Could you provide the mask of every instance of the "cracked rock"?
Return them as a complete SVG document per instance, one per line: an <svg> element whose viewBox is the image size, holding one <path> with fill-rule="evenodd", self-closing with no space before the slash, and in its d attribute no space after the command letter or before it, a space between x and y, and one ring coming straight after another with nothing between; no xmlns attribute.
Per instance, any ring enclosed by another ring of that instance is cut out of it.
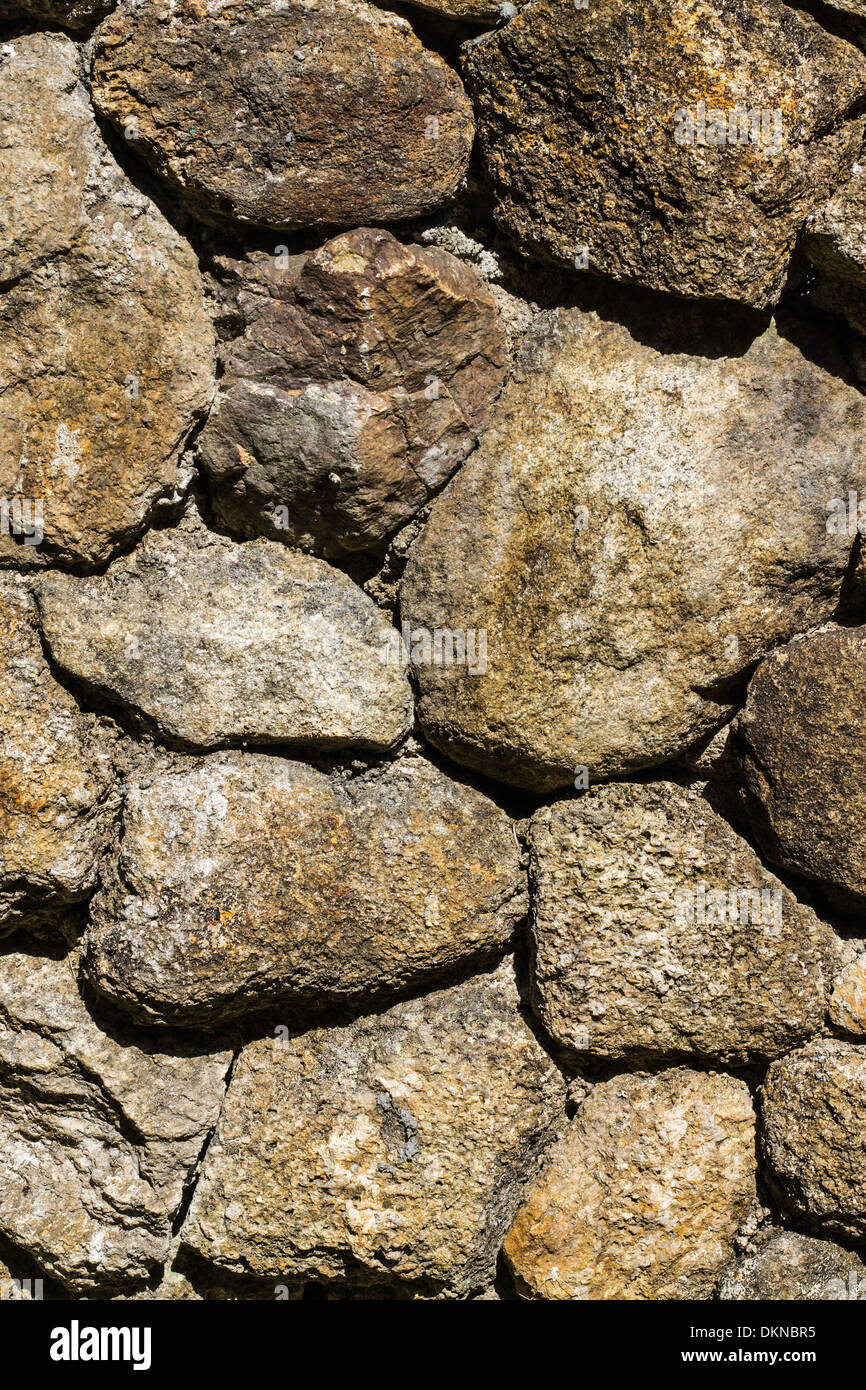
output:
<svg viewBox="0 0 866 1390"><path fill-rule="evenodd" d="M866 1051L847 1042L820 1038L770 1065L762 1093L763 1130L762 1147L771 1182L785 1206L820 1231L861 1240L866 1236L866 1149L863 1142L863 1115L866 1104Z"/></svg>
<svg viewBox="0 0 866 1390"><path fill-rule="evenodd" d="M755 1196L754 1115L747 1085L731 1076L674 1069L655 1076L621 1075L596 1086L552 1152L548 1165L533 1185L505 1241L504 1251L522 1297L549 1300L660 1300L707 1299L731 1253L733 1242Z"/></svg>
<svg viewBox="0 0 866 1390"><path fill-rule="evenodd" d="M262 540L239 544L210 532L190 513L180 528L150 533L133 554L118 560L102 575L84 578L54 574L39 580L39 601L44 635L56 663L85 685L131 710L165 737L207 749L229 741L276 744L283 742L320 750L357 749L386 750L412 728L412 699L405 669L394 646L394 630L380 610L347 576L321 561Z"/></svg>
<svg viewBox="0 0 866 1390"><path fill-rule="evenodd" d="M463 1295L485 1289L493 1281L498 1246L564 1103L564 1083L522 1018L509 960L492 973L341 1028L310 1032L285 1043L266 1038L246 1046L235 1069L223 1113L182 1233L184 1243L219 1266L280 1281L285 1277L346 1277L354 1285L392 1286L425 1294Z"/></svg>
<svg viewBox="0 0 866 1390"><path fill-rule="evenodd" d="M87 897L95 887L98 861L109 839L120 806L115 777L117 730L106 720L81 712L69 694L56 682L43 655L32 597L19 577L0 577L0 647L3 675L0 687L0 936L24 923L31 929L55 925L55 917Z"/></svg>
<svg viewBox="0 0 866 1390"><path fill-rule="evenodd" d="M827 529L827 501L863 484L863 460L856 441L866 424L866 402L835 373L845 370L821 339L798 346L774 327L748 343L723 331L728 356L719 352L720 322L711 325L716 346L699 356L712 322L702 311L655 304L636 310L631 330L591 312L561 311L542 316L524 348L518 380L506 386L481 445L432 506L430 521L411 551L401 591L401 617L409 627L420 725L428 739L451 757L495 778L540 792L570 785L583 767L593 783L676 759L723 724L736 707L736 684L765 651L831 616L838 598L853 539ZM487 641L485 670L438 659L427 637L438 627ZM687 329L694 356L680 350ZM831 371L816 364L826 348Z"/></svg>
<svg viewBox="0 0 866 1390"><path fill-rule="evenodd" d="M228 754L160 770L128 792L116 860L106 865L87 936L87 972L98 991L142 1021L202 1025L281 1002L301 1011L386 998L503 951L527 906L519 850L510 819L482 794L449 779L420 757L411 757L346 783L333 780L303 764L251 754Z"/></svg>
<svg viewBox="0 0 866 1390"><path fill-rule="evenodd" d="M76 954L62 960L8 953L0 954L0 1231L74 1294L127 1287L154 1274L169 1253L172 1224L222 1102L230 1053L187 1048L177 1039L134 1040L112 1026L105 1032L85 1008L76 985Z"/></svg>
<svg viewBox="0 0 866 1390"><path fill-rule="evenodd" d="M696 10L693 0L647 0L637 8L619 0L594 0L585 9L563 0L537 0L506 26L464 46L466 79L475 103L481 149L496 192L498 221L525 252L685 296L736 300L761 308L777 302L802 221L850 171L862 140L862 121L845 119L866 94L866 59L851 45L825 32L813 18L774 0L728 0Z"/></svg>
<svg viewBox="0 0 866 1390"><path fill-rule="evenodd" d="M252 317L244 336L232 347L217 401L199 441L199 454L211 480L217 517L235 534L261 534L326 555L373 548L409 519L473 449L506 373L506 335L494 297L472 271L442 249L400 245L387 231L360 229L333 239L312 255L281 297L242 296Z"/></svg>
<svg viewBox="0 0 866 1390"><path fill-rule="evenodd" d="M649 784L611 784L537 812L530 826L534 1005L549 1034L579 1060L584 1056L641 1061L692 1057L735 1065L779 1056L821 1030L839 952L833 933L763 866L749 845L698 795L667 781Z"/></svg>
<svg viewBox="0 0 866 1390"><path fill-rule="evenodd" d="M721 1301L829 1301L866 1298L866 1267L857 1255L833 1243L785 1230L773 1230L760 1242L758 1249L727 1269L720 1283L718 1296Z"/></svg>
<svg viewBox="0 0 866 1390"><path fill-rule="evenodd" d="M137 0L121 6L99 29L93 58L93 99L98 111L127 133L131 145L202 220L219 222L225 219L285 230L407 220L428 213L454 195L464 177L475 133L472 109L458 77L438 55L423 48L406 20L358 0L207 0L178 7L168 0Z"/></svg>
<svg viewBox="0 0 866 1390"><path fill-rule="evenodd" d="M866 627L829 629L793 642L770 655L759 667L750 684L745 709L733 727L731 745L744 804L755 835L768 859L796 873L853 896L860 905L866 896L866 752L862 737L862 713L866 692Z"/></svg>
<svg viewBox="0 0 866 1390"><path fill-rule="evenodd" d="M32 568L49 563L94 566L139 535L159 504L174 504L187 485L189 474L181 459L184 441L209 404L213 388L214 341L195 255L155 206L129 183L104 144L79 76L79 51L67 37L54 33L22 35L0 49L0 100L5 114L0 174L6 205L0 217L0 497L12 513L0 532L0 563Z"/></svg>
<svg viewBox="0 0 866 1390"><path fill-rule="evenodd" d="M852 958L845 963L834 980L829 1007L830 1021L838 1028L856 1035L866 1035L866 950L863 942L859 942L852 951Z"/></svg>

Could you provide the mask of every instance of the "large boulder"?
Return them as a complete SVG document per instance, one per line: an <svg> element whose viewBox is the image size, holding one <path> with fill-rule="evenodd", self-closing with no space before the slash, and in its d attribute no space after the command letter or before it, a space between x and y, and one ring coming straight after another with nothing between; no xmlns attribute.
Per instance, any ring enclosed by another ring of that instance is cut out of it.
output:
<svg viewBox="0 0 866 1390"><path fill-rule="evenodd" d="M863 1140L863 1115L866 1102L866 1050L840 1040L818 1039L772 1063L762 1089L762 1150L771 1184L785 1206L814 1229L862 1241L866 1235L866 1147Z"/></svg>
<svg viewBox="0 0 866 1390"><path fill-rule="evenodd" d="M654 1076L620 1075L593 1088L530 1191L505 1241L504 1251L522 1297L550 1300L707 1300L732 1251L733 1241L755 1198L754 1116L747 1084L730 1076L673 1069Z"/></svg>
<svg viewBox="0 0 866 1390"><path fill-rule="evenodd" d="M200 457L211 479L215 514L235 535L262 534L327 556L378 547L428 500L474 447L503 381L507 358L505 332L493 294L468 267L441 249L402 245L386 231L362 228L331 240L309 257L299 275L285 274L283 293L259 294L260 265L251 268L249 289L237 295L252 321L231 349L217 400L198 442Z"/></svg>
<svg viewBox="0 0 866 1390"><path fill-rule="evenodd" d="M475 103L481 147L496 192L498 219L523 250L685 296L737 300L760 307L777 301L802 221L848 173L859 152L863 123L846 118L866 93L866 59L851 45L827 33L812 17L775 0L726 0L696 10L693 0L596 0L584 7L567 0L537 0L508 25L465 46L465 73Z"/></svg>
<svg viewBox="0 0 866 1390"><path fill-rule="evenodd" d="M206 749L231 741L264 744L286 743L321 750L386 750L407 734L413 720L411 691L386 617L353 581L321 560L294 553L265 540L237 544L204 528L193 511L177 529L151 532L130 556L117 560L101 575L83 578L53 573L39 581L38 593L43 632L55 663L87 686L126 708L163 737Z"/></svg>
<svg viewBox="0 0 866 1390"><path fill-rule="evenodd" d="M485 1288L493 1281L499 1244L563 1108L563 1081L522 1017L510 961L493 973L340 1028L254 1042L242 1051L182 1234L184 1245L222 1268L270 1279L343 1278L351 1285L462 1297Z"/></svg>
<svg viewBox="0 0 866 1390"><path fill-rule="evenodd" d="M0 955L0 1231L75 1295L126 1289L151 1277L168 1256L173 1226L204 1144L219 1115L231 1054L214 1046L210 1052L167 1035L141 1040L113 1024L103 1028L86 1008L76 987L77 954L58 960L8 952Z"/></svg>
<svg viewBox="0 0 866 1390"><path fill-rule="evenodd" d="M613 783L537 812L530 826L534 1004L551 1036L578 1060L593 1057L641 1062L690 1057L736 1065L778 1057L821 1030L839 953L833 933L763 866L751 847L698 795L667 781L642 784Z"/></svg>
<svg viewBox="0 0 866 1390"><path fill-rule="evenodd" d="M116 853L105 866L87 935L87 973L98 991L141 1021L198 1025L279 1004L295 1014L339 1005L366 1006L502 953L527 906L519 850L510 818L480 792L453 781L419 757L404 758L383 770L341 782L297 762L249 754L228 754L151 770L128 792Z"/></svg>
<svg viewBox="0 0 866 1390"><path fill-rule="evenodd" d="M860 905L866 897L866 749L863 738L863 711L866 698L866 627L850 629L832 628L795 641L766 657L751 681L745 708L731 732L730 751L749 821L765 855L774 862L805 877L844 892Z"/></svg>
<svg viewBox="0 0 866 1390"><path fill-rule="evenodd" d="M142 532L158 505L175 503L191 473L181 459L184 440L208 407L214 385L214 338L195 254L152 203L127 180L104 143L79 76L79 55L74 43L60 34L23 34L0 49L0 103L4 111L0 174L4 195L0 221L0 494L4 508L0 530L0 563L34 568L47 562L81 566L100 564Z"/></svg>
<svg viewBox="0 0 866 1390"><path fill-rule="evenodd" d="M747 346L717 320L658 304L636 311L629 329L594 312L560 311L541 318L522 355L520 379L506 386L480 447L433 504L430 521L411 552L400 596L417 686L419 720L429 739L450 756L497 779L542 792L569 785L582 767L593 782L673 760L721 726L735 709L737 683L764 652L833 614L853 539L827 527L827 501L863 484L865 464L857 443L866 425L866 401L842 379L844 369L827 343L806 345L809 356L773 326ZM431 639L437 629L486 647L486 662L458 661Z"/></svg>
<svg viewBox="0 0 866 1390"><path fill-rule="evenodd" d="M474 135L473 111L457 76L438 55L423 48L406 20L361 0L223 0L218 4L176 6L171 0L131 0L100 26L93 56L93 97L97 110L125 132L133 147L199 217L289 229L402 221L428 212L455 194L466 171Z"/></svg>

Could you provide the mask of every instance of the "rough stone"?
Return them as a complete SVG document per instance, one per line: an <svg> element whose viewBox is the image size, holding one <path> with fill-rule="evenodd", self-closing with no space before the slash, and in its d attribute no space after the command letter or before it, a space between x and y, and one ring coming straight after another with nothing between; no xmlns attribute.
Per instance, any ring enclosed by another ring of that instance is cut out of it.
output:
<svg viewBox="0 0 866 1390"><path fill-rule="evenodd" d="M218 1266L279 1280L287 1276L344 1277L354 1283L460 1296L482 1290L492 1282L498 1247L564 1102L564 1083L522 1017L509 961L495 972L342 1028L311 1032L285 1043L264 1039L246 1046L235 1069L226 1102L181 1236L185 1243Z"/></svg>
<svg viewBox="0 0 866 1390"><path fill-rule="evenodd" d="M534 1005L549 1034L573 1055L641 1061L692 1057L735 1065L777 1057L821 1030L838 953L833 933L763 866L751 847L698 795L667 781L648 784L611 784L537 812L530 826Z"/></svg>
<svg viewBox="0 0 866 1390"><path fill-rule="evenodd" d="M554 1149L548 1165L532 1187L503 1245L521 1296L549 1300L672 1300L709 1298L755 1195L754 1116L746 1084L729 1076L674 1069L655 1076L622 1075L595 1087Z"/></svg>
<svg viewBox="0 0 866 1390"><path fill-rule="evenodd" d="M115 562L103 575L84 577L51 574L39 580L39 601L44 635L56 663L81 681L134 711L162 735L199 747L214 747L229 741L275 744L283 742L316 749L388 749L412 727L412 700L404 666L390 659L393 629L378 608L347 576L318 559L296 554L265 540L238 544L206 530L192 511L181 528L151 532L134 553Z"/></svg>
<svg viewBox="0 0 866 1390"><path fill-rule="evenodd" d="M458 20L476 23L495 23L504 18L509 18L509 6L501 0L408 0L412 6L431 13Z"/></svg>
<svg viewBox="0 0 866 1390"><path fill-rule="evenodd" d="M475 132L471 106L459 79L438 55L424 49L406 20L358 0L208 0L176 6L169 0L138 0L120 7L99 29L93 59L93 99L98 111L127 133L131 145L199 217L290 229L401 221L427 213L454 195L465 173Z"/></svg>
<svg viewBox="0 0 866 1390"><path fill-rule="evenodd" d="M849 181L839 187L829 200L808 218L804 230L803 247L816 269L809 286L809 299L817 308L845 317L857 332L866 335L866 174L858 162Z"/></svg>
<svg viewBox="0 0 866 1390"><path fill-rule="evenodd" d="M833 1243L785 1230L772 1230L757 1244L759 1248L725 1270L717 1294L721 1301L831 1301L866 1298L866 1267L857 1255Z"/></svg>
<svg viewBox="0 0 866 1390"><path fill-rule="evenodd" d="M231 350L217 401L199 441L199 455L213 483L216 517L236 535L261 534L326 555L377 547L427 501L474 447L506 373L506 336L494 296L472 271L442 249L400 245L388 231L360 229L331 240L309 258L298 276L290 276L283 296L246 295L244 303L252 317L245 333Z"/></svg>
<svg viewBox="0 0 866 1390"><path fill-rule="evenodd" d="M762 1099L763 1125L762 1146L771 1181L784 1205L821 1231L862 1240L866 1234L866 1147L863 1140L863 1116L866 1105L866 1051L846 1042L821 1038L771 1064L764 1084Z"/></svg>
<svg viewBox="0 0 866 1390"><path fill-rule="evenodd" d="M0 686L0 936L26 923L31 928L52 925L56 916L87 897L96 885L98 859L107 844L119 807L115 775L117 732L108 721L81 712L69 694L54 679L42 652L33 600L20 578L4 575L0 581L0 648L3 676Z"/></svg>
<svg viewBox="0 0 866 1390"><path fill-rule="evenodd" d="M76 955L60 960L7 952L0 955L0 1231L70 1290L77 1293L126 1287L151 1276L168 1254L172 1225L205 1141L218 1116L231 1054L202 1052L169 1038L141 1041L112 1028L106 1033L86 1009L76 985Z"/></svg>
<svg viewBox="0 0 866 1390"><path fill-rule="evenodd" d="M829 1004L829 1020L837 1027L847 1032L858 1035L866 1035L866 950L863 943L859 942L860 949L852 960L848 961L835 978Z"/></svg>
<svg viewBox="0 0 866 1390"><path fill-rule="evenodd" d="M862 738L862 713L866 696L866 627L851 629L828 629L774 651L759 667L750 684L745 709L732 728L731 749L747 814L764 854L772 861L803 876L854 894L860 903L866 896L866 752Z"/></svg>
<svg viewBox="0 0 866 1390"><path fill-rule="evenodd" d="M537 0L508 25L465 46L465 73L476 109L480 144L496 192L499 222L524 250L588 268L614 277L682 295L736 300L760 307L777 302L801 222L848 173L859 152L863 123L845 118L866 92L866 61L856 48L826 32L809 16L774 0L722 0L713 6L688 0L648 0L637 8L619 0L596 0L584 9L567 0Z"/></svg>
<svg viewBox="0 0 866 1390"><path fill-rule="evenodd" d="M75 45L63 35L50 33L19 36L0 51L0 99L5 115L0 177L6 200L0 226L0 498L12 512L0 529L0 564L34 567L50 563L92 565L102 562L143 530L158 504L174 502L189 479L181 458L184 440L208 406L213 388L214 341L195 255L150 201L128 182L104 144L78 74L79 56Z"/></svg>
<svg viewBox="0 0 866 1390"><path fill-rule="evenodd" d="M153 773L127 795L117 859L106 865L87 936L87 971L96 989L143 1022L201 1024L279 1003L304 1011L389 997L504 950L527 905L518 847L510 818L483 795L446 777L421 758L412 757L348 782L338 782L302 764L251 754L232 754Z"/></svg>
<svg viewBox="0 0 866 1390"><path fill-rule="evenodd" d="M667 762L718 729L735 709L736 683L765 651L831 616L837 601L853 539L827 530L827 501L863 484L863 464L856 442L866 422L863 397L772 327L746 347L714 326L716 347L699 356L711 323L701 311L654 304L627 329L592 312L560 311L541 317L520 358L521 379L506 386L480 447L433 504L430 521L411 551L401 592L401 616L410 629L419 721L428 739L453 758L501 780L542 792L571 784L582 766L593 782ZM436 628L486 636L486 671L440 659L427 637ZM688 338L693 356L673 345Z"/></svg>

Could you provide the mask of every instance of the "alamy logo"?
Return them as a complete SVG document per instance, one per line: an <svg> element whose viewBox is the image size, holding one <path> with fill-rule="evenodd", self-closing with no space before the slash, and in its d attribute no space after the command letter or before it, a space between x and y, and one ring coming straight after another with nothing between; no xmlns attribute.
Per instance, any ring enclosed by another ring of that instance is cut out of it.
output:
<svg viewBox="0 0 866 1390"><path fill-rule="evenodd" d="M151 1365L151 1352L152 1332L150 1328L130 1327L81 1327L78 1320L72 1320L69 1327L55 1327L51 1333L50 1359L59 1362L81 1362L119 1361L132 1362L134 1370L149 1370Z"/></svg>
<svg viewBox="0 0 866 1390"><path fill-rule="evenodd" d="M694 890L680 889L674 896L677 925L708 924L750 925L762 928L774 936L782 929L782 889L760 889L750 888L712 889L700 882Z"/></svg>
<svg viewBox="0 0 866 1390"><path fill-rule="evenodd" d="M408 622L404 622L400 632L392 632L385 644L383 659L386 664L413 665L465 666L469 675L484 675L487 670L487 630L435 628L432 632L424 627L413 629Z"/></svg>
<svg viewBox="0 0 866 1390"><path fill-rule="evenodd" d="M782 109L756 108L707 108L705 101L699 101L695 108L681 108L676 111L674 137L677 144L683 146L703 146L716 147L724 145L738 146L759 145L779 150L783 141Z"/></svg>
<svg viewBox="0 0 866 1390"><path fill-rule="evenodd" d="M23 536L25 545L39 545L44 537L44 516L42 500L18 497L10 499L0 497L0 534L7 536L12 535L16 537Z"/></svg>

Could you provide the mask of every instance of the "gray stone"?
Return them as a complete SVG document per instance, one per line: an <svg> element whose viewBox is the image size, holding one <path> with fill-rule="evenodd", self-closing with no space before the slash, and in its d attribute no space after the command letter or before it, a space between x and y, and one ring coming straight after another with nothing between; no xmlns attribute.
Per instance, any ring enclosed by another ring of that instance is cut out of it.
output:
<svg viewBox="0 0 866 1390"><path fill-rule="evenodd" d="M76 954L62 960L11 953L0 954L0 1231L74 1294L127 1288L153 1275L168 1255L173 1223L223 1099L230 1053L185 1046L178 1038L136 1039L114 1028L105 1033L85 1007L76 985Z"/></svg>
<svg viewBox="0 0 866 1390"><path fill-rule="evenodd" d="M228 742L287 743L321 750L390 748L412 727L412 698L405 670L393 645L394 631L378 608L347 576L317 559L297 554L265 540L237 544L206 529L192 512L180 528L150 533L134 553L117 561L102 575L84 578L53 574L39 581L39 601L43 631L54 660L74 677L132 710L161 735L206 749Z"/></svg>

